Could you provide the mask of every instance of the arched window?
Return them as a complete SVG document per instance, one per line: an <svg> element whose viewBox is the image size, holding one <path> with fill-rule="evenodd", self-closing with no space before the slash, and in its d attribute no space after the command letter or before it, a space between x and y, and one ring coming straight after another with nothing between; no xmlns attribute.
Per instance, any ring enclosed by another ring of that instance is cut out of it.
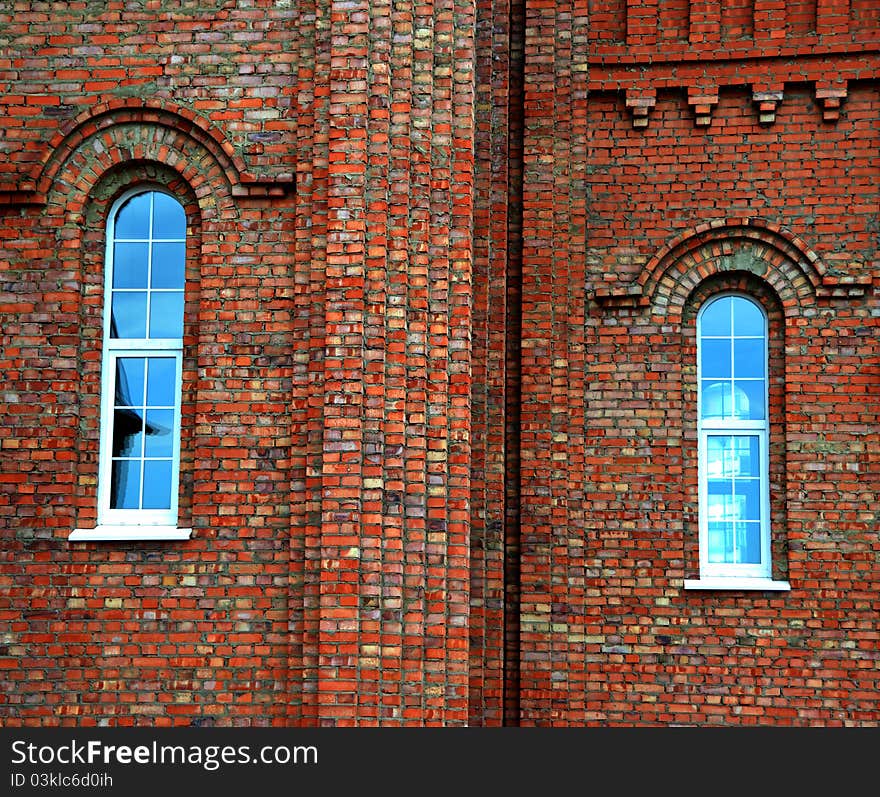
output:
<svg viewBox="0 0 880 797"><path fill-rule="evenodd" d="M165 191L141 189L124 194L114 205L108 218L105 286L99 481L98 486L98 524L106 530L133 534L137 527L151 527L154 537L176 526L178 509L186 223L184 207Z"/></svg>
<svg viewBox="0 0 880 797"><path fill-rule="evenodd" d="M767 319L763 308L749 297L738 294L721 294L706 302L697 316L698 362L699 531L700 578L771 579L771 544L769 506L768 340Z"/></svg>

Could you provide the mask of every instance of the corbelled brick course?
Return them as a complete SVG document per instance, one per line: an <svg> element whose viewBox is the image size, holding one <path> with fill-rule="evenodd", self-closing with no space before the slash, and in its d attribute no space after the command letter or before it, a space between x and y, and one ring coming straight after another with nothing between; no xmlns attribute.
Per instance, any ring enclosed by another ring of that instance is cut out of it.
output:
<svg viewBox="0 0 880 797"><path fill-rule="evenodd" d="M3 375L0 489L0 723L13 725L287 725L880 724L880 13L872 0L653 2L629 0L446 0L430 4L377 0L82 2L8 3L0 11L0 363ZM181 521L195 532L184 542L70 543L69 532L96 522L105 230L112 201L137 183L164 186L182 201L189 219L182 400ZM791 582L791 592L686 591L682 581L697 577L696 312L719 290L746 290L765 306L770 325L770 471L774 577Z"/></svg>

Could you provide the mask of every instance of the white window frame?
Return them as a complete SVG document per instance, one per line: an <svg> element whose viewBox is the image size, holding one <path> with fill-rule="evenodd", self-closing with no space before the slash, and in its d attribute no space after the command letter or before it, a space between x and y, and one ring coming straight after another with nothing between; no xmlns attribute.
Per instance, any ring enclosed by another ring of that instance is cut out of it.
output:
<svg viewBox="0 0 880 797"><path fill-rule="evenodd" d="M178 500L180 477L180 462L183 338L111 338L110 333L116 220L119 212L128 201L144 193L163 193L179 202L173 194L158 186L144 185L125 192L113 204L108 215L105 254L104 305L100 418L97 525L94 529L75 528L68 539L76 541L178 540L190 538L192 529L178 527ZM174 411L172 449L171 500L169 509L115 509L110 507L116 366L121 357L154 357L173 358L175 362ZM180 243L180 239L152 239L152 208L149 226L150 241L171 241Z"/></svg>
<svg viewBox="0 0 880 797"><path fill-rule="evenodd" d="M747 294L739 292L723 292L713 296L703 304L696 318L697 351L698 514L699 580L685 580L685 589L721 589L786 591L790 589L788 582L772 580L771 537L769 486L769 327L767 315L760 303ZM721 419L703 419L702 342L702 321L705 311L716 301L724 297L735 297L749 302L760 311L763 321L763 341L764 405L763 420ZM707 454L709 437L752 437L758 440L760 488L760 563L718 563L709 561L708 504L708 484L709 480Z"/></svg>

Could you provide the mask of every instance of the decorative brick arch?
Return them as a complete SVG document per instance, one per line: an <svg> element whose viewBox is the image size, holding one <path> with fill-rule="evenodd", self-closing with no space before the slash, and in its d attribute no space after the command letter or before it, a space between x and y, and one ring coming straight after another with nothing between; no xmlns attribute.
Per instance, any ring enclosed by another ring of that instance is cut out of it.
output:
<svg viewBox="0 0 880 797"><path fill-rule="evenodd" d="M73 148L64 147L64 157L51 160L41 179L40 191L45 191L46 212L49 216L61 212L68 214L68 221L77 222L80 218L88 198L107 174L142 164L152 163L177 173L198 199L201 217L206 222L229 214L233 207L233 185L216 154L187 132L154 122L125 121L99 127L85 136L68 139L66 144L77 143Z"/></svg>
<svg viewBox="0 0 880 797"><path fill-rule="evenodd" d="M831 272L816 253L799 237L782 226L758 219L744 217L719 219L695 226L679 233L650 259L638 279L633 283L612 287L599 287L592 292L592 297L601 303L646 307L665 313L674 308L679 312L690 294L700 282L715 274L737 271L750 273L762 279L777 293L786 311L824 296L862 296L871 284L871 274L867 273L854 277L843 277Z"/></svg>
<svg viewBox="0 0 880 797"><path fill-rule="evenodd" d="M797 237L777 226L750 219L740 219L701 225L678 236L651 259L639 280L642 291L643 302L656 310L679 315L688 298L698 286L711 276L732 272L745 272L761 279L773 289L787 314L799 306L811 303L822 290L825 268L818 256Z"/></svg>
<svg viewBox="0 0 880 797"><path fill-rule="evenodd" d="M195 161L204 167L206 159L213 162L209 170L215 189L222 183L230 196L238 197L283 196L292 188L292 177L284 175L273 181L260 180L249 172L231 145L214 126L188 109L167 101L146 105L137 100L129 99L95 105L66 124L52 138L44 155L33 167L18 189L18 194L27 195L30 202L44 204L70 163L83 149L91 144L98 159L106 163L114 142L120 142L127 151L127 160L153 160L179 169L173 156L182 157L184 163L198 151ZM132 128L152 132L136 141L125 142L118 131ZM191 170L186 178L197 191L197 175Z"/></svg>
<svg viewBox="0 0 880 797"><path fill-rule="evenodd" d="M786 314L792 313L797 307L811 303L821 289L822 281L819 258L805 247L801 249L792 242L798 239L785 237L769 227L750 224L726 224L700 230L689 236L682 237L652 258L641 278L644 302L656 310L679 315L685 303L698 285L713 276L736 271L749 273L767 283L777 295Z"/></svg>

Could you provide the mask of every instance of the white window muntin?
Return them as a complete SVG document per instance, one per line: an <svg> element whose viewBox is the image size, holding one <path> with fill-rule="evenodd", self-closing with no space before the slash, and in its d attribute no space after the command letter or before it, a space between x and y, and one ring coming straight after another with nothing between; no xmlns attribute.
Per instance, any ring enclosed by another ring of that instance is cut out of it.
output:
<svg viewBox="0 0 880 797"><path fill-rule="evenodd" d="M114 203L108 218L105 263L104 323L101 395L101 416L98 494L98 522L100 526L176 526L178 510L182 379L182 309L184 278L181 272L178 285L171 287L157 287L153 285L154 254L158 245L172 244L179 248L177 256L183 259L177 267L185 269L185 216L183 220L183 236L164 236L155 234L154 211L157 196L168 197L180 206L172 195L158 189L142 187L126 193ZM141 436L141 450L137 457L114 457L114 425L117 416L116 397L116 379L119 362L125 358L134 358L146 360L173 360L173 402L159 406L148 406L146 394L146 375L150 366L147 361L143 401L136 409L142 410L144 427ZM148 469L146 462L158 462L170 464L170 492L167 508L115 508L111 506L114 462L127 459L140 462L139 506L144 496L144 476ZM144 294L144 335L125 337L114 336L111 323L114 294L127 293ZM114 287L115 254L118 244L138 244L146 247L146 282L141 288ZM143 195L149 197L149 214L145 236L116 238L116 225L120 212L128 202ZM152 412L172 417L170 438L171 456L151 457L146 450L147 415ZM173 295L180 318L174 321L175 336L149 337L152 321L151 306L154 295Z"/></svg>
<svg viewBox="0 0 880 797"><path fill-rule="evenodd" d="M768 454L769 434L767 321L764 309L748 296L736 293L724 293L714 297L703 305L697 318L698 444L699 548L701 577L769 578L771 573L770 526L769 515L769 469ZM704 383L715 376L704 377L703 370L704 339L708 341L729 341L731 356L729 374L715 369L722 391L730 384L731 409L737 406L737 383L762 382L760 418L727 416L704 417ZM762 335L736 335L733 318L735 303L731 304L731 318L730 335L703 335L703 320L706 312L716 301L728 297L748 302L760 312L762 323ZM709 458L710 438L716 438L715 442L753 440L757 443L758 457L757 476L744 478L730 473L719 480L711 475ZM737 340L761 341L760 349L761 359L761 377L739 377L735 370L735 349ZM742 530L746 535L753 526L759 537L759 562L736 561L740 554L736 542ZM744 494L740 502L736 490L738 481L745 484L753 480L759 491L759 500L750 502L759 515L757 521L739 514L747 498ZM720 496L730 509L720 519L710 511L718 508L718 502L710 503L710 486L712 482L729 482L733 486L729 495ZM732 527L731 534L724 537L726 542L733 538L728 561L718 561L713 546L719 535L709 534L720 526Z"/></svg>

